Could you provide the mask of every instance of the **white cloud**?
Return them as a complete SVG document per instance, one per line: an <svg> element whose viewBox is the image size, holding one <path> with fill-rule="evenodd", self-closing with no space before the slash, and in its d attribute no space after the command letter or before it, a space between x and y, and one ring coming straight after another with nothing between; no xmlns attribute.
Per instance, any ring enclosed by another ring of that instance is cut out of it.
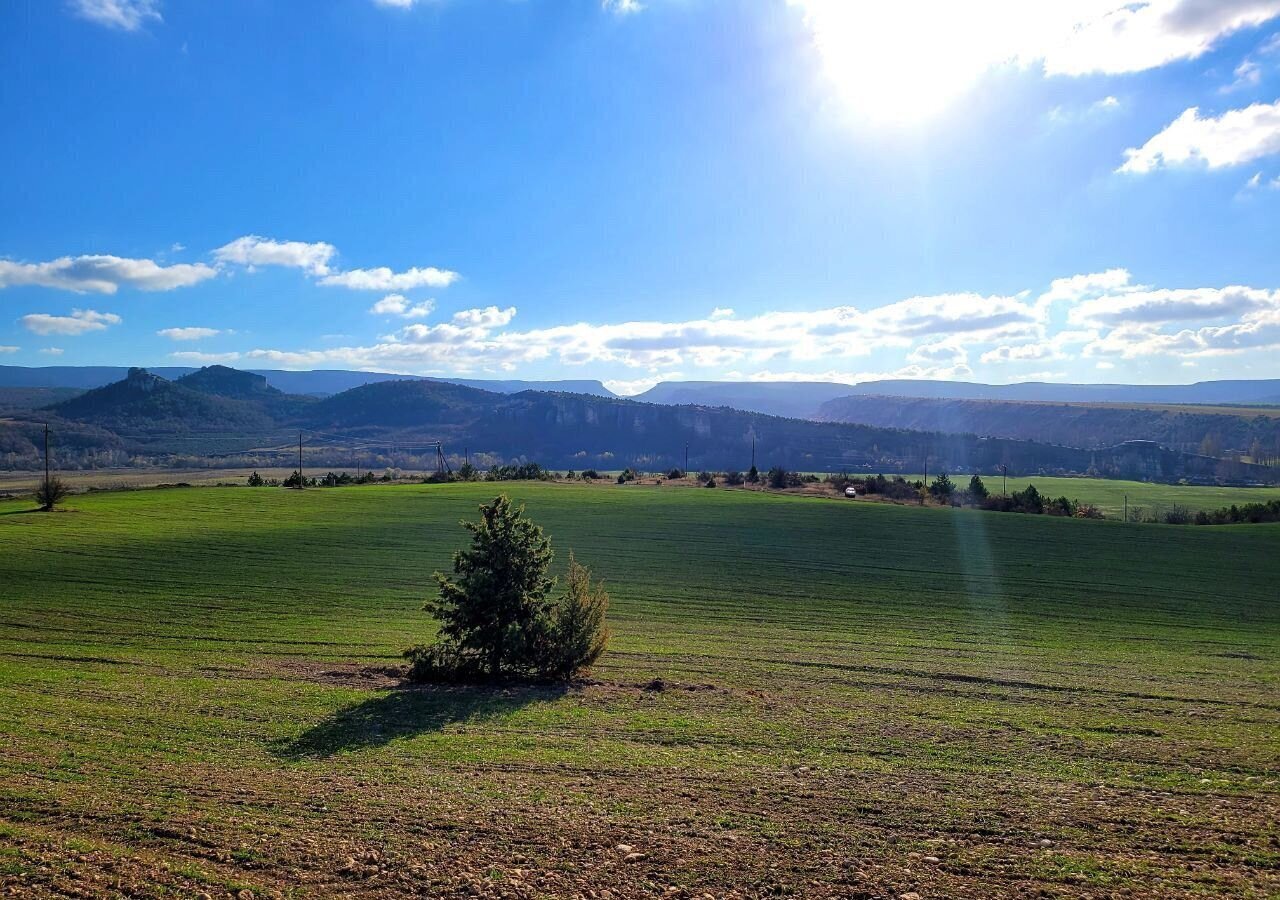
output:
<svg viewBox="0 0 1280 900"><path fill-rule="evenodd" d="M911 362L929 365L962 365L968 363L968 351L950 338L939 341L917 345L908 355L907 359Z"/></svg>
<svg viewBox="0 0 1280 900"><path fill-rule="evenodd" d="M684 376L678 372L671 372L630 380L606 380L602 382L606 388L612 392L621 396L633 396L643 393L661 382L679 380Z"/></svg>
<svg viewBox="0 0 1280 900"><path fill-rule="evenodd" d="M65 352L62 348L54 347L48 347L46 348L42 348L39 352L43 354L54 356L60 356Z"/></svg>
<svg viewBox="0 0 1280 900"><path fill-rule="evenodd" d="M891 3L856 3L845 0L787 0L802 13L827 76L839 94L856 110L878 119L911 120L935 112L973 87L987 73L998 69L1038 67L1047 75L1074 76L1139 72L1203 55L1225 36L1280 16L1280 0L1070 0L1066 2L1028 2L1024 0L973 0L965 3L907 0Z"/></svg>
<svg viewBox="0 0 1280 900"><path fill-rule="evenodd" d="M481 309L470 309L457 312L452 317L453 322L459 325L486 328L491 328L505 326L515 317L517 311L515 307L500 309L494 305Z"/></svg>
<svg viewBox="0 0 1280 900"><path fill-rule="evenodd" d="M176 351L169 354L170 358L176 361L193 363L201 365L226 364L236 362L242 357L238 352L210 353L195 351Z"/></svg>
<svg viewBox="0 0 1280 900"><path fill-rule="evenodd" d="M982 354L980 361L985 364L1020 363L1020 362L1054 360L1063 358L1063 354L1053 342L1045 341L1018 345L1003 345Z"/></svg>
<svg viewBox="0 0 1280 900"><path fill-rule="evenodd" d="M1049 290L1039 296L1038 305L1043 308L1056 303L1075 304L1088 297L1127 291L1137 288L1130 284L1130 272L1122 268L1113 268L1102 272L1083 274L1055 279L1051 282Z"/></svg>
<svg viewBox="0 0 1280 900"><path fill-rule="evenodd" d="M604 10L620 16L630 15L641 11L646 7L638 0L601 0L601 5Z"/></svg>
<svg viewBox="0 0 1280 900"><path fill-rule="evenodd" d="M223 332L219 329L203 327L172 327L156 331L157 335L177 341L190 341L203 339L216 336Z"/></svg>
<svg viewBox="0 0 1280 900"><path fill-rule="evenodd" d="M77 16L104 26L126 31L137 31L147 20L162 21L158 0L71 0L70 7Z"/></svg>
<svg viewBox="0 0 1280 900"><path fill-rule="evenodd" d="M416 0L373 0L374 5L388 8L409 9L415 4Z"/></svg>
<svg viewBox="0 0 1280 900"><path fill-rule="evenodd" d="M1234 70L1235 81L1219 89L1221 93L1228 93L1247 88L1255 87L1261 82L1262 68L1257 62L1251 59L1245 59Z"/></svg>
<svg viewBox="0 0 1280 900"><path fill-rule="evenodd" d="M385 266L369 269L356 269L329 275L320 279L319 284L326 286L339 286L357 290L402 291L423 287L444 288L458 280L458 273L433 267L420 268L414 267L398 273Z"/></svg>
<svg viewBox="0 0 1280 900"><path fill-rule="evenodd" d="M1242 109L1230 110L1217 117L1200 117L1198 108L1193 107L1186 110L1173 122L1139 148L1125 150L1126 161L1116 171L1126 173L1141 174L1172 165L1203 164L1210 169L1239 165L1280 152L1280 101L1270 104L1256 103Z"/></svg>
<svg viewBox="0 0 1280 900"><path fill-rule="evenodd" d="M417 304L412 303L402 294L389 294L372 305L369 310L370 314L395 316L403 318L425 318L435 309L435 303L430 299Z"/></svg>
<svg viewBox="0 0 1280 900"><path fill-rule="evenodd" d="M298 268L316 276L329 275L329 263L337 250L332 244L321 242L278 241L254 235L246 235L212 251L214 257L219 263L247 266L276 266Z"/></svg>
<svg viewBox="0 0 1280 900"><path fill-rule="evenodd" d="M9 345L0 345L0 354L10 354L19 352L21 348L17 346Z"/></svg>
<svg viewBox="0 0 1280 900"><path fill-rule="evenodd" d="M733 318L735 315L735 311L733 308L723 307L715 307L710 314L710 318L714 320L718 319Z"/></svg>
<svg viewBox="0 0 1280 900"><path fill-rule="evenodd" d="M109 326L118 324L122 321L119 316L111 313L101 313L94 310L75 309L69 316L59 316L48 314L31 314L23 316L20 321L31 332L42 335L78 335L94 331L104 330Z"/></svg>
<svg viewBox="0 0 1280 900"><path fill-rule="evenodd" d="M1041 295L1027 290L1012 296L959 293L913 297L872 308L848 306L671 321L575 322L522 330L513 327L515 307L462 310L445 322L411 322L367 345L295 350L262 347L243 355L293 368L328 366L436 374L499 371L550 361L561 366L621 366L644 373L613 380L638 387L661 374L692 369L753 373L742 377L805 380L873 380L887 378L970 378L970 358L977 357L985 367L1088 358L1231 354L1280 344L1280 291L1248 287L1160 288L1134 283L1127 269L1116 268L1055 279ZM897 352L900 363L875 371L852 371L836 361L875 354L878 360Z"/></svg>
<svg viewBox="0 0 1280 900"><path fill-rule="evenodd" d="M1073 324L1089 326L1138 326L1171 322L1206 321L1228 317L1237 317L1257 310L1269 308L1280 302L1280 292L1270 291L1241 286L1217 288L1140 290L1117 295L1107 295L1085 300L1069 312L1068 318Z"/></svg>
<svg viewBox="0 0 1280 900"><path fill-rule="evenodd" d="M8 287L37 286L72 291L78 293L92 292L114 294L122 286L148 291L163 291L190 286L214 277L217 270L203 264L177 264L165 267L149 259L133 259L107 255L84 255L76 257L63 257L43 263L21 263L0 259L0 289Z"/></svg>

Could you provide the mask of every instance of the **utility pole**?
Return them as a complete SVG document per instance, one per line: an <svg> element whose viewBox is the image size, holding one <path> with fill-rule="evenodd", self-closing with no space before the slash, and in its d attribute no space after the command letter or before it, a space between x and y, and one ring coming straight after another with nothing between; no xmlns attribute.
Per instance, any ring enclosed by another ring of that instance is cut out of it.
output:
<svg viewBox="0 0 1280 900"><path fill-rule="evenodd" d="M686 440L684 448L684 474L686 478L688 475L688 457L689 445Z"/></svg>
<svg viewBox="0 0 1280 900"><path fill-rule="evenodd" d="M1127 505L1128 507L1127 500L1127 492L1124 496L1124 516L1123 521L1128 522Z"/></svg>
<svg viewBox="0 0 1280 900"><path fill-rule="evenodd" d="M1007 497L1007 465L1002 464L1000 467L1003 479L1002 486L1002 494Z"/></svg>
<svg viewBox="0 0 1280 900"><path fill-rule="evenodd" d="M303 435L300 430L298 438L298 490L303 489Z"/></svg>
<svg viewBox="0 0 1280 900"><path fill-rule="evenodd" d="M754 469L756 468L756 440L753 435L752 441L751 464L751 468Z"/></svg>
<svg viewBox="0 0 1280 900"><path fill-rule="evenodd" d="M44 462L45 466L44 483L45 495L46 499L50 496L49 492L50 478L50 460L49 455L50 431L47 422L44 426Z"/></svg>

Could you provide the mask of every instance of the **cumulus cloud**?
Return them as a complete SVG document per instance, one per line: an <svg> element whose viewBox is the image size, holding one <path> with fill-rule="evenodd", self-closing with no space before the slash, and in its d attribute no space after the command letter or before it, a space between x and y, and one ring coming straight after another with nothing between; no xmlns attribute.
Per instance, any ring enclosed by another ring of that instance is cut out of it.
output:
<svg viewBox="0 0 1280 900"><path fill-rule="evenodd" d="M11 354L19 352L21 348L17 346L9 345L0 345L0 354Z"/></svg>
<svg viewBox="0 0 1280 900"><path fill-rule="evenodd" d="M258 348L243 356L293 368L329 366L438 374L509 370L550 360L561 366L619 366L645 373L614 380L637 388L661 374L692 369L715 370L718 377L760 377L856 381L889 378L969 378L974 357L984 366L1016 366L1085 357L1195 356L1234 353L1280 346L1280 291L1246 286L1163 288L1135 283L1127 269L1116 268L1055 279L1042 293L1026 290L1010 296L962 292L909 298L876 307L842 306L671 321L573 322L528 329L514 328L516 308L489 307L459 311L441 322L411 322L369 344L310 349ZM900 353L902 366L864 371L834 365L840 359ZM810 371L825 366L829 378Z"/></svg>
<svg viewBox="0 0 1280 900"><path fill-rule="evenodd" d="M1069 312L1068 320L1077 325L1113 326L1213 320L1225 317L1238 317L1250 312L1275 306L1280 299L1280 292L1270 291L1241 286L1229 286L1219 288L1140 290L1102 296L1083 301Z"/></svg>
<svg viewBox="0 0 1280 900"><path fill-rule="evenodd" d="M1230 110L1217 117L1201 117L1197 107L1189 108L1163 130L1151 138L1141 148L1131 148L1125 151L1126 160L1117 171L1123 173L1144 174L1166 166L1201 164L1210 169L1239 165L1280 152L1280 100L1270 104L1256 103L1242 109Z"/></svg>
<svg viewBox="0 0 1280 900"><path fill-rule="evenodd" d="M212 251L214 258L220 263L241 265L246 267L267 266L278 266L302 269L312 275L321 276L329 274L329 263L337 249L330 243L318 242L279 241L254 235L246 235Z"/></svg>
<svg viewBox="0 0 1280 900"><path fill-rule="evenodd" d="M1003 345L981 354L980 361L985 364L992 364L1049 360L1062 358L1062 353L1053 343L1045 341L1012 346Z"/></svg>
<svg viewBox="0 0 1280 900"><path fill-rule="evenodd" d="M494 305L480 309L470 309L457 312L452 317L453 322L459 325L486 328L492 328L504 326L510 322L515 316L517 311L515 307L500 309Z"/></svg>
<svg viewBox="0 0 1280 900"><path fill-rule="evenodd" d="M197 284L216 276L216 270L204 264L179 264L163 266L149 259L135 259L106 255L85 255L74 257L62 257L48 262L28 263L0 260L0 289L8 287L37 286L83 293L90 292L113 294L121 287L131 287L146 291L165 291Z"/></svg>
<svg viewBox="0 0 1280 900"><path fill-rule="evenodd" d="M90 310L75 309L68 317L41 313L24 315L20 321L31 332L41 335L62 335L73 336L95 331L105 330L108 326L119 324L122 320L118 315Z"/></svg>
<svg viewBox="0 0 1280 900"><path fill-rule="evenodd" d="M968 364L968 352L963 346L952 340L943 340L918 345L909 353L907 358L910 362L930 365L957 365Z"/></svg>
<svg viewBox="0 0 1280 900"><path fill-rule="evenodd" d="M172 327L156 331L157 335L176 341L194 341L216 336L223 332L219 329L200 327Z"/></svg>
<svg viewBox="0 0 1280 900"><path fill-rule="evenodd" d="M431 299L415 304L402 294L389 294L372 305L368 311L372 314L394 316L405 318L425 318L435 309L435 303Z"/></svg>
<svg viewBox="0 0 1280 900"><path fill-rule="evenodd" d="M97 24L124 31L135 31L148 21L162 21L159 0L70 0L70 8L79 17Z"/></svg>
<svg viewBox="0 0 1280 900"><path fill-rule="evenodd" d="M775 359L804 361L865 355L878 347L923 345L901 377L939 377L969 373L964 343L1040 333L1041 326L1035 306L1024 299L954 293L935 297L915 297L866 312L850 306L795 312L768 312L741 318L711 318L670 322L574 323L521 331L507 328L516 315L515 307L463 310L446 322L409 324L371 346L299 351L264 348L255 357L291 366L342 365L358 368L393 367L401 371L462 371L510 367L552 358L565 365L614 364L657 371L688 365L715 369L740 363L763 364Z"/></svg>
<svg viewBox="0 0 1280 900"><path fill-rule="evenodd" d="M42 348L39 352L46 355L57 356L64 354L64 349L56 347L49 347L45 348Z"/></svg>
<svg viewBox="0 0 1280 900"><path fill-rule="evenodd" d="M368 269L355 269L328 275L320 279L319 284L326 286L339 286L354 290L404 291L422 287L444 288L455 282L459 277L458 273L433 267L418 268L414 267L402 272L395 272L386 266Z"/></svg>

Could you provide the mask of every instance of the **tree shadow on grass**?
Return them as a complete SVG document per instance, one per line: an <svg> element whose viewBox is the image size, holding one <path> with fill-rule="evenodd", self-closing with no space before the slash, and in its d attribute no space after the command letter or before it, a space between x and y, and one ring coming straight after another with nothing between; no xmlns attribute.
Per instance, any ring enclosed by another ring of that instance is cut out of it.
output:
<svg viewBox="0 0 1280 900"><path fill-rule="evenodd" d="M276 755L295 760L330 757L344 751L383 746L397 740L422 734L442 731L451 724L477 722L498 717L535 703L556 700L569 690L563 685L505 686L404 686L345 708L294 738L279 742L275 749Z"/></svg>

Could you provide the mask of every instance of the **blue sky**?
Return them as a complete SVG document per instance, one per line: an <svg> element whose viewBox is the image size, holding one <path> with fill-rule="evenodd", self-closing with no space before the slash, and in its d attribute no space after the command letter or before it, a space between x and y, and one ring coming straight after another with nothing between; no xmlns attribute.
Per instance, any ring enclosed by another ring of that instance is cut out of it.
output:
<svg viewBox="0 0 1280 900"><path fill-rule="evenodd" d="M878 377L1159 382L1280 375L1280 0L1193 0L851 4L835 0L342 0L321 4L268 0L9 0L0 7L0 364L226 364L255 368L352 368L476 377L597 378L629 392L666 378L865 380Z"/></svg>

